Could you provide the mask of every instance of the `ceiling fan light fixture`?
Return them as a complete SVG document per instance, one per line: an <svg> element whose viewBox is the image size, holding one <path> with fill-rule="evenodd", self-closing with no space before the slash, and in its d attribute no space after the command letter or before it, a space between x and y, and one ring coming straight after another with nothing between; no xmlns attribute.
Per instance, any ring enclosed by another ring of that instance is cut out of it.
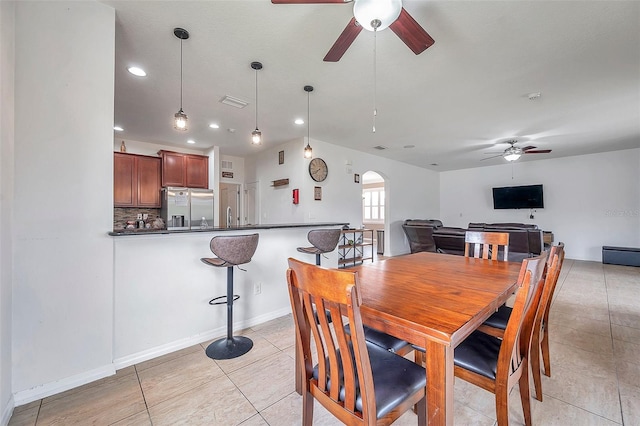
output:
<svg viewBox="0 0 640 426"><path fill-rule="evenodd" d="M522 149L512 146L508 148L507 148L503 154L503 158L508 161L511 162L515 161L519 159L523 152Z"/></svg>
<svg viewBox="0 0 640 426"><path fill-rule="evenodd" d="M401 0L355 0L353 10L354 16L357 22L365 29L369 31L377 31L382 30L390 26L400 15L402 8L402 4ZM378 25L374 26L373 24L376 20Z"/></svg>

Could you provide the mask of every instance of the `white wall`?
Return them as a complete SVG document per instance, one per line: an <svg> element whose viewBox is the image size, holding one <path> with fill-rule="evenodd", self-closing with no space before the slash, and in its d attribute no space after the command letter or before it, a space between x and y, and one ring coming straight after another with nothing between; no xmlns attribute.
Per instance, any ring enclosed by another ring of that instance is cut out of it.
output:
<svg viewBox="0 0 640 426"><path fill-rule="evenodd" d="M12 373L11 340L12 315L11 311L12 291L12 219L13 197L14 150L14 2L0 2L0 424L7 424L13 408L13 401L11 389Z"/></svg>
<svg viewBox="0 0 640 426"><path fill-rule="evenodd" d="M385 178L386 201L388 206L385 230L385 255L396 255L410 252L401 226L402 221L408 218L438 217L439 213L439 173L373 155L312 139L313 156L323 158L329 168L327 180L319 183L312 180L308 172L309 160L303 158L303 149L306 144L306 137L267 150L246 160L247 182L260 181L261 223L347 222L356 227L362 227L362 185L354 182L354 173L361 174L370 170L378 173ZM289 178L289 185L275 188L271 186L273 180ZM295 187L300 190L300 202L297 206L292 203L292 191ZM322 201L314 200L313 191L315 186L322 187ZM278 153L281 149L285 151L284 165L278 165ZM347 167L347 160L352 163Z"/></svg>
<svg viewBox="0 0 640 426"><path fill-rule="evenodd" d="M575 259L601 261L601 246L606 245L640 247L640 149L621 151L518 163L503 165L446 172L440 174L440 193L441 219L446 226L466 227L469 222L512 222L535 223L542 229L554 232L555 242L562 241L566 244L567 257ZM545 208L533 212L535 219L529 219L530 210L493 210L491 187L523 185L543 183Z"/></svg>
<svg viewBox="0 0 640 426"><path fill-rule="evenodd" d="M113 372L112 358L113 310L113 243L106 231L112 227L114 68L115 36L115 14L112 8L96 2L57 1L53 2L15 2L15 178L13 312L13 391L17 404L40 397L43 393L62 390Z"/></svg>

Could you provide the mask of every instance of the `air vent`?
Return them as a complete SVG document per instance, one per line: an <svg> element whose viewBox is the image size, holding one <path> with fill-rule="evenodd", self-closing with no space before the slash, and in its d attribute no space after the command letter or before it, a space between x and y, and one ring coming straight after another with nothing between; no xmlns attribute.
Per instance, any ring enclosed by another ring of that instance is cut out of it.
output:
<svg viewBox="0 0 640 426"><path fill-rule="evenodd" d="M247 106L248 102L244 101L244 100L227 95L220 100L221 103L237 108L241 109Z"/></svg>
<svg viewBox="0 0 640 426"><path fill-rule="evenodd" d="M228 161L222 160L221 163L221 168L223 169L232 170L233 168L232 161Z"/></svg>
<svg viewBox="0 0 640 426"><path fill-rule="evenodd" d="M372 147L377 150L384 150L388 149L388 147L380 145Z"/></svg>

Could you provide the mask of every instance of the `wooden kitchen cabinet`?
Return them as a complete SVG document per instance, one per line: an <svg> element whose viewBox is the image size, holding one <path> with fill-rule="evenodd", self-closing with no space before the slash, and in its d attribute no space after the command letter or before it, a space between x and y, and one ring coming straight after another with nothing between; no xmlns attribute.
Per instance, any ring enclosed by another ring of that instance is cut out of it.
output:
<svg viewBox="0 0 640 426"><path fill-rule="evenodd" d="M161 208L161 198L160 194L161 186L161 162L160 158L130 154L122 153L114 153L114 207L134 207L157 208Z"/></svg>
<svg viewBox="0 0 640 426"><path fill-rule="evenodd" d="M162 187L170 186L208 189L208 157L194 154L187 154L168 151L159 151L162 161Z"/></svg>

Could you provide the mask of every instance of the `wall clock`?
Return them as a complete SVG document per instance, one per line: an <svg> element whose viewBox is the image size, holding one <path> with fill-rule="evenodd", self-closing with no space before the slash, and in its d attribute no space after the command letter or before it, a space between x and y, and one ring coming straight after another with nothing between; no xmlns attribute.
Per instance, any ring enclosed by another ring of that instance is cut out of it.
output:
<svg viewBox="0 0 640 426"><path fill-rule="evenodd" d="M313 180L317 182L321 182L325 180L328 174L328 169L327 165L323 159L319 158L313 158L309 164L309 173Z"/></svg>

